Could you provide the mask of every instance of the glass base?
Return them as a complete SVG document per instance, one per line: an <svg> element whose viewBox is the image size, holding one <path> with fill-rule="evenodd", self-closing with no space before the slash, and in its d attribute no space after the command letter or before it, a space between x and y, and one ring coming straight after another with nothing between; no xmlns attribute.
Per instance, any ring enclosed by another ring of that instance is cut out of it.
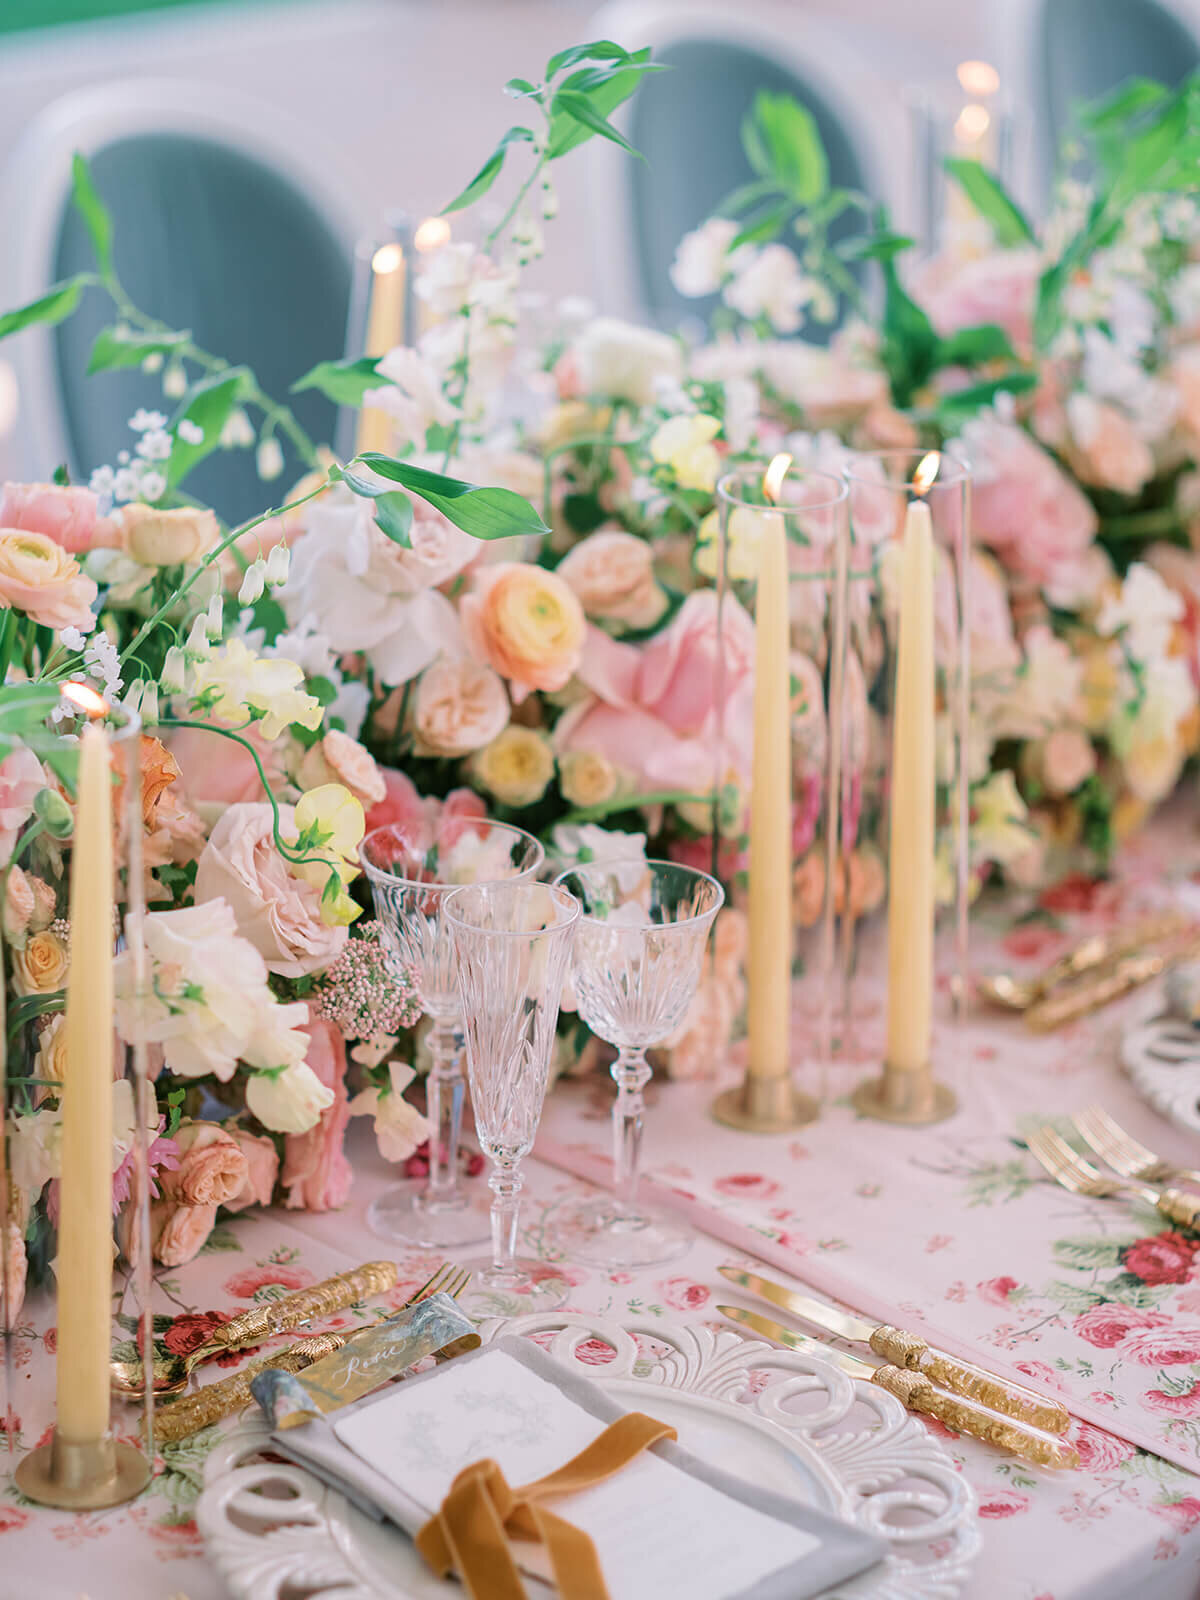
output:
<svg viewBox="0 0 1200 1600"><path fill-rule="evenodd" d="M490 1238L489 1206L490 1194L482 1189L478 1197L461 1193L452 1201L431 1201L427 1184L421 1180L414 1180L387 1190L370 1205L367 1212L368 1225L376 1235L390 1242L449 1251L482 1244Z"/></svg>
<svg viewBox="0 0 1200 1600"><path fill-rule="evenodd" d="M665 1214L640 1205L632 1212L609 1194L573 1204L561 1211L549 1233L553 1244L567 1259L611 1269L632 1269L663 1264L679 1258L693 1246L694 1233Z"/></svg>
<svg viewBox="0 0 1200 1600"><path fill-rule="evenodd" d="M468 1287L457 1299L460 1308L475 1321L501 1317L506 1318L553 1310L564 1304L570 1292L570 1285L566 1279L557 1275L553 1264L521 1256L515 1258L510 1272L498 1273L493 1268L492 1257L456 1262L473 1274Z"/></svg>

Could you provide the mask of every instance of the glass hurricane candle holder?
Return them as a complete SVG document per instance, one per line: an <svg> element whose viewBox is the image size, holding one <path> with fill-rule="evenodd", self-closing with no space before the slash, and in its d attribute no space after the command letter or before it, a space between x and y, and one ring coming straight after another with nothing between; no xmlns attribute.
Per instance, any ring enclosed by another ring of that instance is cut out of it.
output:
<svg viewBox="0 0 1200 1600"><path fill-rule="evenodd" d="M956 1008L966 996L969 870L971 677L969 611L972 584L990 575L974 571L970 543L970 474L965 464L949 455L915 449L859 453L846 465L851 529L837 871L844 890L838 910L837 1051L844 1062L883 1062L883 1077L871 1079L855 1098L860 1110L895 1121L925 1122L951 1113L955 1096L932 1072L944 1053L930 1043L937 985L931 962L935 927L941 934L941 964ZM913 869L907 798L914 785L912 762L928 766L927 792L932 792L931 846ZM923 597L909 564L912 508L919 503L931 534L931 560ZM906 688L905 644L920 645L919 633L929 645L923 695ZM928 695L927 720L919 702Z"/></svg>
<svg viewBox="0 0 1200 1600"><path fill-rule="evenodd" d="M838 475L793 467L786 455L770 465L739 468L718 483L720 534L716 575L723 684L717 698L722 714L716 746L719 827L714 829L714 872L749 916L747 1067L742 1083L718 1097L713 1109L717 1119L751 1131L781 1131L816 1116L831 1048L834 987L837 829L848 546L847 486ZM808 1093L793 1080L796 1066L806 1069Z"/></svg>

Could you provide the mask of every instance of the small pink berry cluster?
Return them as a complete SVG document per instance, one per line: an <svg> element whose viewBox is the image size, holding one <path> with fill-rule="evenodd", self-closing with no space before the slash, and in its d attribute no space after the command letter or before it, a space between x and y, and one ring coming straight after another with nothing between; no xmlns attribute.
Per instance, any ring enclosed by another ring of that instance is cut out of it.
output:
<svg viewBox="0 0 1200 1600"><path fill-rule="evenodd" d="M365 923L347 942L338 958L329 966L310 996L314 1011L337 1027L347 1039L367 1039L380 1035L393 1035L415 1023L421 1014L413 971L396 960L385 942L384 931L378 920Z"/></svg>

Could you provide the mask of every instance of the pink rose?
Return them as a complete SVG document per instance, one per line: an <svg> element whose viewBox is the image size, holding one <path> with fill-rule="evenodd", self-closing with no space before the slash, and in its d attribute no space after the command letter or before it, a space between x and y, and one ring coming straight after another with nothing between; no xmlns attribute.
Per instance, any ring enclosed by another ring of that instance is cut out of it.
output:
<svg viewBox="0 0 1200 1600"><path fill-rule="evenodd" d="M248 1161L238 1144L224 1128L210 1122L191 1122L183 1125L173 1136L179 1160L176 1168L163 1174L162 1189L165 1200L192 1206L224 1205L244 1188L248 1179Z"/></svg>
<svg viewBox="0 0 1200 1600"><path fill-rule="evenodd" d="M272 811L268 804L241 804L230 807L215 827L199 859L195 884L196 904L223 897L234 911L238 932L259 950L271 971L294 979L318 971L329 965L346 942L347 928L326 926L320 915L320 892L292 874L274 844ZM280 806L281 828L294 831L292 808Z"/></svg>
<svg viewBox="0 0 1200 1600"><path fill-rule="evenodd" d="M487 818L486 802L474 790L463 788L452 789L442 802L434 797L422 797L407 774L395 769L380 768L386 787L386 797L366 813L366 832L383 827L393 827L419 850L427 850L436 842L441 850L454 842L466 822Z"/></svg>
<svg viewBox="0 0 1200 1600"><path fill-rule="evenodd" d="M198 808L224 808L231 805L263 800L264 792L253 756L241 745L217 733L194 728L172 730L167 744L180 769L182 787L192 805ZM284 776L281 742L267 743L253 724L239 736L253 745L274 788L282 787Z"/></svg>
<svg viewBox="0 0 1200 1600"><path fill-rule="evenodd" d="M473 655L510 681L513 701L518 704L531 690L554 691L563 689L580 664L586 629L583 609L573 590L561 577L531 563L501 562L478 570L472 590L460 601L460 619L466 644Z"/></svg>
<svg viewBox="0 0 1200 1600"><path fill-rule="evenodd" d="M1032 350L1032 318L1041 263L1037 249L1002 250L952 266L948 273L941 271L938 282L918 294L936 330L944 338L960 330L988 323L1002 327L1018 353ZM930 265L936 272L940 264L936 261Z"/></svg>
<svg viewBox="0 0 1200 1600"><path fill-rule="evenodd" d="M1200 1247L1200 1240L1191 1239L1171 1230L1135 1241L1122 1252L1122 1263L1126 1270L1138 1277L1147 1285L1181 1284L1190 1280L1194 1273L1196 1252Z"/></svg>
<svg viewBox="0 0 1200 1600"><path fill-rule="evenodd" d="M781 1184L758 1173L741 1173L726 1176L715 1180L713 1186L717 1193L738 1198L769 1200L781 1192Z"/></svg>
<svg viewBox="0 0 1200 1600"><path fill-rule="evenodd" d="M197 1256L214 1227L218 1208L216 1204L186 1205L170 1199L162 1199L151 1203L152 1254L163 1265L173 1267L185 1264ZM126 1253L133 1259L137 1249L126 1244Z"/></svg>
<svg viewBox="0 0 1200 1600"><path fill-rule="evenodd" d="M341 1034L329 1021L311 1015L305 1029L311 1040L305 1062L327 1088L334 1092L333 1103L323 1111L317 1124L305 1134L289 1134L285 1139L282 1184L286 1191L285 1206L322 1212L342 1205L348 1196L354 1174L342 1148L349 1119L347 1091L345 1085L346 1063L345 1043Z"/></svg>
<svg viewBox="0 0 1200 1600"><path fill-rule="evenodd" d="M591 1338L581 1342L574 1350L574 1358L585 1365L602 1366L612 1362L617 1352L600 1338Z"/></svg>
<svg viewBox="0 0 1200 1600"><path fill-rule="evenodd" d="M1031 754L1045 789L1051 796L1060 797L1073 793L1096 770L1096 754L1090 738L1079 727L1063 727L1054 730Z"/></svg>
<svg viewBox="0 0 1200 1600"><path fill-rule="evenodd" d="M1001 1276L977 1284L977 1292L982 1299L994 1305L1006 1305L1013 1290L1019 1287L1019 1281L1010 1276Z"/></svg>
<svg viewBox="0 0 1200 1600"><path fill-rule="evenodd" d="M642 647L616 642L591 628L579 676L594 696L567 710L555 727L554 740L559 753L578 750L602 755L643 793L666 787L710 791L712 782L712 743L718 724L719 659L715 592L701 589L690 594L669 626ZM731 594L724 604L724 679L727 744L730 765L743 777L750 772L754 647L753 621Z"/></svg>
<svg viewBox="0 0 1200 1600"><path fill-rule="evenodd" d="M1046 1362L1038 1360L1025 1360L1014 1364L1017 1371L1031 1378L1045 1387L1063 1391L1065 1387L1060 1373Z"/></svg>
<svg viewBox="0 0 1200 1600"><path fill-rule="evenodd" d="M661 1282L658 1286L660 1296L665 1303L675 1309L683 1311L695 1311L706 1305L710 1297L710 1291L706 1286L683 1277L676 1277Z"/></svg>
<svg viewBox="0 0 1200 1600"><path fill-rule="evenodd" d="M274 1141L270 1137L255 1135L242 1128L231 1128L227 1131L240 1150L246 1162L246 1180L242 1188L231 1198L224 1202L230 1212L238 1212L253 1204L270 1205L279 1167L279 1159Z"/></svg>
<svg viewBox="0 0 1200 1600"><path fill-rule="evenodd" d="M654 578L652 547L645 540L619 529L600 529L572 548L558 565L557 573L575 592L587 615L641 630L654 626L668 605L667 596Z"/></svg>
<svg viewBox="0 0 1200 1600"><path fill-rule="evenodd" d="M20 832L32 814L34 798L47 784L41 763L30 749L18 745L0 763L0 862L8 863Z"/></svg>
<svg viewBox="0 0 1200 1600"><path fill-rule="evenodd" d="M1113 405L1095 400L1092 396L1078 392L1068 399L1067 412L1072 438L1067 454L1073 469L1082 482L1129 496L1135 496L1155 473L1155 460L1151 448L1137 432L1130 418Z"/></svg>
<svg viewBox="0 0 1200 1600"><path fill-rule="evenodd" d="M1160 1327L1169 1323L1170 1319L1164 1313L1138 1309L1113 1302L1094 1306L1076 1316L1073 1323L1074 1331L1087 1342L1097 1348L1106 1349L1117 1347L1134 1330Z"/></svg>
<svg viewBox="0 0 1200 1600"><path fill-rule="evenodd" d="M1010 571L1044 585L1083 556L1095 537L1098 525L1095 510L1079 488L1021 426L983 415L963 430L975 473L972 509L975 536L994 550Z"/></svg>
<svg viewBox="0 0 1200 1600"><path fill-rule="evenodd" d="M95 548L115 548L121 544L120 528L113 518L98 516L98 497L88 488L43 484L20 484L6 483L0 496L0 528L38 533L50 539L72 554L80 554Z"/></svg>
<svg viewBox="0 0 1200 1600"><path fill-rule="evenodd" d="M1185 1496L1177 1500L1164 1504L1153 1504L1150 1509L1173 1524L1180 1533L1190 1533L1200 1521L1200 1499L1195 1496Z"/></svg>
<svg viewBox="0 0 1200 1600"><path fill-rule="evenodd" d="M413 703L413 724L418 754L454 759L464 757L492 742L509 723L510 703L501 677L490 667L468 659L441 659L427 668L418 681Z"/></svg>
<svg viewBox="0 0 1200 1600"><path fill-rule="evenodd" d="M304 1268L266 1262L242 1270L229 1278L224 1285L225 1292L234 1298L252 1301L280 1297L264 1291L281 1290L289 1292L309 1286L313 1280L312 1273Z"/></svg>
<svg viewBox="0 0 1200 1600"><path fill-rule="evenodd" d="M1078 1422L1069 1440L1078 1450L1082 1470L1093 1473L1113 1471L1136 1454L1136 1448L1123 1439L1084 1422Z"/></svg>
<svg viewBox="0 0 1200 1600"><path fill-rule="evenodd" d="M1200 1416L1200 1379L1196 1379L1184 1393L1171 1393L1156 1389L1148 1391L1142 1397L1144 1404L1154 1410L1175 1416L1186 1417Z"/></svg>
<svg viewBox="0 0 1200 1600"><path fill-rule="evenodd" d="M1120 1345L1121 1360L1130 1360L1146 1366L1159 1367L1200 1362L1200 1327L1184 1328L1145 1329L1131 1333Z"/></svg>
<svg viewBox="0 0 1200 1600"><path fill-rule="evenodd" d="M978 1512L980 1518L998 1520L1021 1514L1029 1510L1031 1505L1030 1497L1015 1490L1000 1487L986 1489L981 1496Z"/></svg>

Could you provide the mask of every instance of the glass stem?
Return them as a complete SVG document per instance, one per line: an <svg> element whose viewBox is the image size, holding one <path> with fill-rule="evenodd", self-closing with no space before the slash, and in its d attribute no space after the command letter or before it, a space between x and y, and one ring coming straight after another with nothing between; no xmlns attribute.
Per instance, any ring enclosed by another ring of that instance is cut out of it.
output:
<svg viewBox="0 0 1200 1600"><path fill-rule="evenodd" d="M456 1031L451 1024L435 1019L428 1040L432 1063L426 1084L427 1115L431 1125L429 1145L428 1201L442 1205L453 1204L460 1198L458 1188L459 1148L465 1090Z"/></svg>
<svg viewBox="0 0 1200 1600"><path fill-rule="evenodd" d="M652 1075L643 1048L626 1047L621 1049L610 1072L619 1089L613 1112L614 1189L620 1210L631 1213L636 1210L644 1116L643 1088Z"/></svg>
<svg viewBox="0 0 1200 1600"><path fill-rule="evenodd" d="M519 1195L524 1182L516 1165L496 1163L488 1181L494 1196L490 1211L493 1271L498 1274L514 1275L519 1209Z"/></svg>

